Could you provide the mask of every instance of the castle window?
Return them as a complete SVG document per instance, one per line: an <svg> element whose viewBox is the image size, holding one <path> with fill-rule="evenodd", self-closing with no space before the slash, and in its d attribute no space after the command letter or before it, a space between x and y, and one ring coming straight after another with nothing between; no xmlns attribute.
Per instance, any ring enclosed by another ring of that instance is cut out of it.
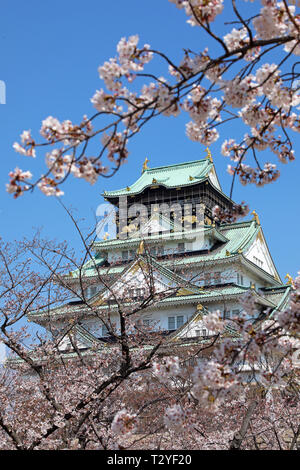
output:
<svg viewBox="0 0 300 470"><path fill-rule="evenodd" d="M185 244L183 243L178 243L178 252L181 253L185 251Z"/></svg>
<svg viewBox="0 0 300 470"><path fill-rule="evenodd" d="M168 317L168 330L174 330L176 329L175 324L175 317Z"/></svg>
<svg viewBox="0 0 300 470"><path fill-rule="evenodd" d="M153 256L162 256L164 253L164 248L163 246L159 246L157 247L151 247L150 250L150 254Z"/></svg>
<svg viewBox="0 0 300 470"><path fill-rule="evenodd" d="M126 297L129 297L129 299L141 299L145 298L146 294L146 292L145 288L133 288L128 290L128 293Z"/></svg>
<svg viewBox="0 0 300 470"><path fill-rule="evenodd" d="M127 261L128 259L128 251L122 251L122 261Z"/></svg>
<svg viewBox="0 0 300 470"><path fill-rule="evenodd" d="M184 323L184 317L182 316L175 316L177 317L171 316L173 317L168 317L168 330L175 330L182 326Z"/></svg>
<svg viewBox="0 0 300 470"><path fill-rule="evenodd" d="M254 256L253 255L253 260L255 264L256 264L260 267L264 266L263 265L263 261L258 258Z"/></svg>
<svg viewBox="0 0 300 470"><path fill-rule="evenodd" d="M244 285L244 282L243 275L239 273L237 273L237 284L242 285Z"/></svg>

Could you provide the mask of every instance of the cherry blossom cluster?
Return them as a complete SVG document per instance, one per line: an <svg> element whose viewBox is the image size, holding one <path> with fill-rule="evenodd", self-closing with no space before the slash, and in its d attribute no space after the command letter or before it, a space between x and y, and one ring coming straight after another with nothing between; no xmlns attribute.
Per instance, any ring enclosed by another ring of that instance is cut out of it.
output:
<svg viewBox="0 0 300 470"><path fill-rule="evenodd" d="M203 87L199 86L194 86L192 89L190 94L183 104L183 109L188 112L193 121L189 122L186 126L186 133L191 140L200 142L205 145L209 145L218 139L219 135L215 128L208 128L207 123L208 120L215 121L221 121L220 114L221 102L216 98L211 98Z"/></svg>
<svg viewBox="0 0 300 470"><path fill-rule="evenodd" d="M218 205L214 206L213 211L212 209L212 214L216 222L223 223L232 223L236 222L239 218L245 217L249 212L249 206L247 205L242 201L242 203L240 204L234 204L231 209L221 209Z"/></svg>
<svg viewBox="0 0 300 470"><path fill-rule="evenodd" d="M295 7L292 5L288 7L288 12L283 2L278 2L275 0L267 0L262 2L264 6L263 7L260 12L260 15L253 19L253 25L256 30L259 37L263 39L269 39L282 36L288 33L290 28L290 21L289 12L293 17L295 12Z"/></svg>
<svg viewBox="0 0 300 470"><path fill-rule="evenodd" d="M218 14L222 13L223 9L223 0L169 0L170 2L175 4L178 8L185 8L186 15L190 17L187 22L193 26L199 25L199 23L213 22Z"/></svg>
<svg viewBox="0 0 300 470"><path fill-rule="evenodd" d="M280 171L276 169L276 165L271 163L265 163L264 168L258 168L254 169L248 165L241 163L239 166L235 167L228 165L227 169L228 173L232 175L237 174L242 185L246 185L253 182L257 186L263 186L272 182L276 181L280 175Z"/></svg>
<svg viewBox="0 0 300 470"><path fill-rule="evenodd" d="M42 191L41 192L47 196L61 196L65 193L60 189L58 188L57 183L53 178L45 177L43 177L39 183L37 183L38 188Z"/></svg>
<svg viewBox="0 0 300 470"><path fill-rule="evenodd" d="M23 131L23 132L20 137L21 137L21 141L23 145L18 144L20 143L15 142L13 145L14 150L20 154L26 156L32 157L35 158L36 156L35 146L35 142L32 137L30 131Z"/></svg>
<svg viewBox="0 0 300 470"><path fill-rule="evenodd" d="M121 38L116 49L116 56L108 60L98 68L100 78L104 81L106 89L97 89L91 101L97 113L89 119L85 116L79 126L68 120L60 121L51 115L42 122L40 133L48 145L60 147L46 153L47 172L31 185L32 190L36 185L47 195L57 195L63 193L54 186L64 181L70 174L94 184L98 177L109 170L100 160L106 155L113 166L112 174L128 159L127 140L138 132L145 123L159 115L178 117L182 110L188 113L191 120L185 125L187 138L206 146L214 144L220 137L219 126L238 118L249 129L240 142L230 136L222 144L221 153L237 163L236 167L228 166L229 174L238 175L242 185L250 183L260 186L275 181L280 174L272 162L260 167L257 153L270 149L282 163L293 161L295 156L287 130L300 131L298 77L297 64L289 64L290 56L300 54L299 37L300 20L294 5L274 0L263 0L257 15L244 20L235 3L233 9L237 18L236 25L226 34L220 37L213 29L213 21L222 13L225 6L223 0L170 0L176 7L185 11L191 25L200 27L202 32L218 43L221 53L209 52L207 46L198 52L185 49L183 58L178 66L162 52L151 50L149 44L139 45L139 35ZM20 143L15 142L13 148L22 155L35 158L39 145L28 130L22 133ZM165 61L170 77L158 76L144 71L145 66L155 57ZM97 158L87 156L86 147L90 140L99 135L102 146ZM280 50L283 57L277 63L265 61L265 53ZM139 89L130 90L130 84L141 77L144 81ZM94 131L94 119L105 120L102 128ZM248 159L251 151L256 162L254 169ZM281 128L284 136L278 135ZM13 186L8 185L10 193ZM25 187L17 195L25 191ZM18 186L22 186L20 179Z"/></svg>
<svg viewBox="0 0 300 470"><path fill-rule="evenodd" d="M134 35L129 37L127 41L126 38L122 38L117 45L118 58L112 58L107 62L98 68L99 76L103 79L108 90L110 90L119 93L122 87L122 81L119 79L124 76L133 78L130 71L138 72L143 70L145 64L149 62L152 59L153 55L148 44L145 44L142 49L138 49L137 46L139 39L138 35Z"/></svg>
<svg viewBox="0 0 300 470"><path fill-rule="evenodd" d="M111 429L114 434L119 435L126 433L131 433L135 430L136 426L136 415L129 412L125 409L122 409L115 415L111 426Z"/></svg>
<svg viewBox="0 0 300 470"><path fill-rule="evenodd" d="M253 75L249 75L243 79L240 79L240 77L237 77L229 81L225 81L224 88L224 99L227 104L234 108L239 108L244 106L248 104L253 101L258 92L256 87L255 76Z"/></svg>
<svg viewBox="0 0 300 470"><path fill-rule="evenodd" d="M166 116L178 116L180 112L178 105L178 100L163 77L160 77L158 84L152 83L143 86L142 91L140 98L144 104L147 104L160 112Z"/></svg>
<svg viewBox="0 0 300 470"><path fill-rule="evenodd" d="M32 259L24 258L25 242L13 247L0 241L0 246L5 262L0 264L1 294L4 299L0 340L6 341L19 359L17 369L0 368L0 448L5 449L135 449L140 448L161 449L232 449L232 441L241 439L240 448L260 448L260 437L272 450L277 446L285 449L295 447L298 438L299 416L299 358L296 364L292 356L300 349L299 330L300 275L291 284L291 297L288 306L279 312L266 310L261 315L257 310L257 296L253 290L245 294L242 300L243 312L233 321L222 320L220 312L210 313L203 317L204 325L216 334L209 343L198 342L196 347L189 343L188 350L172 341L174 357L163 355L170 354L170 347L150 352L145 350L142 343L130 337L133 321L129 318L129 328L125 332L130 358L127 369L122 365L122 351L119 343L110 347L94 345L91 356L73 352L71 361L57 349L57 341L65 334L63 330L52 340L41 337L41 344L28 351L24 345L29 336L26 328L16 329L16 318L22 319L29 308L50 310L60 298L60 289L54 292L46 288L47 303L40 290L45 278L31 270ZM50 242L50 262L64 255L70 257L69 249L65 252L62 245ZM31 239L28 244L31 253L49 251L49 240L43 245ZM293 432L288 444L284 441L287 431ZM6 326L8 320L15 321L13 330ZM23 262L15 263L19 253ZM34 374L34 380L28 379L28 374ZM77 326L75 320L67 326ZM240 429L248 431L241 436ZM7 288L13 284L13 292ZM145 342L149 345L149 334Z"/></svg>
<svg viewBox="0 0 300 470"><path fill-rule="evenodd" d="M91 99L91 102L96 109L100 112L115 113L121 113L123 108L122 107L117 105L116 102L116 97L107 93L102 89L101 90L97 90L94 95Z"/></svg>
<svg viewBox="0 0 300 470"><path fill-rule="evenodd" d="M245 46L250 44L250 41L246 27L243 27L239 29L233 28L231 32L227 34L223 37L224 42L226 46L229 51L239 50ZM248 49L246 53L242 57L247 61L253 61L257 57L258 57L261 50L260 46L256 46L256 47ZM253 38L256 39L258 38Z"/></svg>
<svg viewBox="0 0 300 470"><path fill-rule="evenodd" d="M174 76L179 82L183 77L188 78L199 73L199 72L204 71L209 74L208 70L206 71L207 66L210 65L210 59L208 55L208 48L201 52L197 54L193 54L189 51L185 51L184 57L177 68L169 64L169 71L170 75ZM214 67L215 70L218 67Z"/></svg>
<svg viewBox="0 0 300 470"><path fill-rule="evenodd" d="M229 139L224 141L221 148L221 152L223 156L230 156L231 161L239 161L243 154L244 150L244 149L241 145L237 144L235 140L233 139Z"/></svg>
<svg viewBox="0 0 300 470"><path fill-rule="evenodd" d="M186 417L184 411L180 405L178 404L174 404L174 405L167 408L165 412L164 419L164 423L167 428L176 430L180 430L185 423L185 421Z"/></svg>
<svg viewBox="0 0 300 470"><path fill-rule="evenodd" d="M15 170L9 173L10 181L7 185L6 183L6 189L8 193L13 194L14 194L15 199L16 198L22 194L24 190L27 190L31 187L27 184L24 185L24 183L32 178L32 175L30 171L22 171L21 169L17 168Z"/></svg>
<svg viewBox="0 0 300 470"><path fill-rule="evenodd" d="M181 370L178 357L168 357L163 360L164 361L159 362L155 361L153 364L153 372L155 376L157 376L158 379L163 382L167 381L171 378L175 377L179 375Z"/></svg>
<svg viewBox="0 0 300 470"><path fill-rule="evenodd" d="M56 118L50 116L42 121L42 125L40 133L49 143L62 142L64 146L69 146L78 145L85 140L87 136L91 135L93 129L90 121L89 121L85 115L81 125L74 125L70 120L66 120L61 122Z"/></svg>
<svg viewBox="0 0 300 470"><path fill-rule="evenodd" d="M228 397L233 389L236 395L238 382L237 381L237 376L231 368L216 361L214 359L208 360L203 359L198 366L195 367L193 373L193 382L194 384L192 390L193 395L197 398L204 409L211 412L216 412L224 399L226 397Z"/></svg>
<svg viewBox="0 0 300 470"><path fill-rule="evenodd" d="M128 156L128 151L126 147L126 130L122 133L117 133L109 135L103 132L102 138L102 142L103 146L107 149L107 158L112 162L120 164L125 162Z"/></svg>

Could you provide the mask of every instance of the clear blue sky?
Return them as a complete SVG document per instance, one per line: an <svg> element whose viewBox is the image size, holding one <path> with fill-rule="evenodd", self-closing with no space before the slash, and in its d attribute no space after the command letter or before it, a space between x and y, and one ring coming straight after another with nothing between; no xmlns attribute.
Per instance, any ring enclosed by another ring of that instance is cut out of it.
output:
<svg viewBox="0 0 300 470"><path fill-rule="evenodd" d="M176 60L181 59L183 47L198 51L203 50L205 46L204 38L198 29L187 26L185 14L166 0L143 1L139 0L104 2L97 0L88 0L84 2L77 0L34 0L22 1L12 0L1 4L0 28L1 60L0 79L5 81L7 88L7 105L0 105L0 149L1 159L0 198L1 236L7 240L18 239L24 235L31 236L35 227L43 227L46 236L60 240L68 239L72 246L79 247L79 241L71 224L55 199L45 197L37 191L15 200L5 192L5 184L8 180L8 172L18 166L23 169L30 169L37 177L43 170L43 154L39 153L35 161L20 156L13 151L12 146L23 129L30 129L37 137L42 119L49 115L79 123L84 113L89 115L94 112L89 98L102 86L96 68L110 57L115 55L115 49L120 37L139 33L142 43L148 42L153 48L162 50ZM87 219L82 225L87 228L94 222L96 206L101 202L100 194L105 189L115 189L129 185L138 178L145 156L149 158L151 167L203 158L205 154L204 147L189 141L185 135L185 123L189 120L187 115L177 118L161 118L147 126L130 144L130 155L128 163L110 180L100 179L94 187L80 180L72 180L66 184L63 200L66 205L76 208L78 217ZM251 186L243 187L238 183L235 188L234 199L238 202L244 200L259 214L272 255L282 277L289 271L293 276L300 268L298 242L300 225L298 204L299 176L299 161L286 165L279 165L282 177L275 183L260 189ZM222 139L241 135L241 128L232 126L223 128L220 140L211 147L216 167L224 192L229 193L231 178L226 172L228 160L219 153ZM297 157L297 136L293 134ZM155 70L162 74L164 70L157 65ZM272 154L269 160L276 160Z"/></svg>

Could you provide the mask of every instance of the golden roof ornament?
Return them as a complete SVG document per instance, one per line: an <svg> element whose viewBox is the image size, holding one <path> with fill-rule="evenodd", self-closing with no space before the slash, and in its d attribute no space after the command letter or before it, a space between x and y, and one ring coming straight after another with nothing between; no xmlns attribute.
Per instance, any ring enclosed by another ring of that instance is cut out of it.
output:
<svg viewBox="0 0 300 470"><path fill-rule="evenodd" d="M258 225L260 225L260 222L259 217L255 210L253 210L252 213L253 217L254 215L253 220L255 220Z"/></svg>
<svg viewBox="0 0 300 470"><path fill-rule="evenodd" d="M213 163L213 160L212 155L209 148L207 146L206 150L207 154L206 158L210 160L211 163Z"/></svg>
<svg viewBox="0 0 300 470"><path fill-rule="evenodd" d="M109 235L108 232L106 232L103 237L103 240L107 240Z"/></svg>
<svg viewBox="0 0 300 470"><path fill-rule="evenodd" d="M126 188L127 191L130 191L131 188L128 186Z"/></svg>
<svg viewBox="0 0 300 470"><path fill-rule="evenodd" d="M286 280L287 278L287 280L286 284L291 285L293 285L293 279L292 277L288 272L285 277Z"/></svg>
<svg viewBox="0 0 300 470"><path fill-rule="evenodd" d="M139 245L139 246L137 250L137 254L139 255L143 254L145 250L144 247L144 240L142 240Z"/></svg>
<svg viewBox="0 0 300 470"><path fill-rule="evenodd" d="M149 161L147 157L146 157L144 162L143 165L142 169L142 173L148 169L149 169L147 165L147 164Z"/></svg>
<svg viewBox="0 0 300 470"><path fill-rule="evenodd" d="M203 305L201 304L197 304L197 308L196 306L197 311L199 311L203 310Z"/></svg>

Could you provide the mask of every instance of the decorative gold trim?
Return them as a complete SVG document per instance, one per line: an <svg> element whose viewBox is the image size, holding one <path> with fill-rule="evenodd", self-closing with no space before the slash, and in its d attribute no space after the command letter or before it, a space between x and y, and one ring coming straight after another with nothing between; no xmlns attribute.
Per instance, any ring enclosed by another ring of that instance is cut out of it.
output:
<svg viewBox="0 0 300 470"><path fill-rule="evenodd" d="M253 210L251 214L254 216L253 219L259 226L260 224L260 222L259 217L255 210Z"/></svg>
<svg viewBox="0 0 300 470"><path fill-rule="evenodd" d="M149 161L147 157L146 157L144 162L143 165L142 169L142 173L145 171L149 169L147 165L147 164Z"/></svg>
<svg viewBox="0 0 300 470"><path fill-rule="evenodd" d="M193 294L193 291L189 290L186 288L181 288L177 291L176 296L182 296L189 295Z"/></svg>
<svg viewBox="0 0 300 470"><path fill-rule="evenodd" d="M213 160L212 155L209 148L207 146L206 150L207 154L206 158L210 160L211 163L213 163Z"/></svg>
<svg viewBox="0 0 300 470"><path fill-rule="evenodd" d="M292 277L288 272L284 278L288 280L287 281L286 284L291 285L293 285L293 279Z"/></svg>
<svg viewBox="0 0 300 470"><path fill-rule="evenodd" d="M142 240L139 245L139 246L137 250L137 254L139 255L143 254L145 250L144 247L144 240Z"/></svg>

